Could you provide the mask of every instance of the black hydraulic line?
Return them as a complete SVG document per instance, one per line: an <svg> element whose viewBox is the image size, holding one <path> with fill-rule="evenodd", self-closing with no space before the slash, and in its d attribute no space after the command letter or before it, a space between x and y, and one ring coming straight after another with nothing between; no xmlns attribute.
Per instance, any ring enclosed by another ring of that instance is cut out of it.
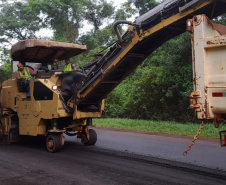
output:
<svg viewBox="0 0 226 185"><path fill-rule="evenodd" d="M61 91L62 90L58 89L59 95L60 98L63 104L64 109L69 113L71 113L71 112L68 108L65 101Z"/></svg>
<svg viewBox="0 0 226 185"><path fill-rule="evenodd" d="M100 61L98 60L95 61L90 63L86 65L80 67L80 69L82 69L84 73L84 70L92 67L93 66L95 65ZM102 52L116 43L117 41L114 42L108 45L103 49L96 54L101 54L101 52Z"/></svg>
<svg viewBox="0 0 226 185"><path fill-rule="evenodd" d="M71 133L67 131L63 133L67 134L65 135L72 136L76 136L78 134L76 133Z"/></svg>
<svg viewBox="0 0 226 185"><path fill-rule="evenodd" d="M123 20L119 20L115 22L114 23L114 29L118 38L119 42L121 43L122 42L122 38L117 27L119 24L125 24L132 25L136 25L130 21Z"/></svg>
<svg viewBox="0 0 226 185"><path fill-rule="evenodd" d="M109 48L117 42L117 41L114 42L106 46L105 48L98 52L98 54L99 54L108 48Z"/></svg>
<svg viewBox="0 0 226 185"><path fill-rule="evenodd" d="M96 63L100 60L96 60L96 61L86 64L88 65L81 66L78 68L82 69L83 73L85 74L84 70L88 69L96 65ZM87 74L86 73L86 75L87 75Z"/></svg>

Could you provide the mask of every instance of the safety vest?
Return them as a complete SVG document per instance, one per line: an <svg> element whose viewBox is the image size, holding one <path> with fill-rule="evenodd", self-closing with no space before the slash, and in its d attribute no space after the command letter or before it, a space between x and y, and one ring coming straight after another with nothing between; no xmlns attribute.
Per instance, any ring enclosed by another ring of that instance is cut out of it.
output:
<svg viewBox="0 0 226 185"><path fill-rule="evenodd" d="M65 65L64 70L64 72L69 71L73 71L72 66L72 64L70 63L67 65Z"/></svg>
<svg viewBox="0 0 226 185"><path fill-rule="evenodd" d="M31 80L32 78L32 76L31 75L28 67L24 67L24 73L26 74L22 74L22 72L18 70L17 69L17 74L18 72L20 77L25 77L27 81L28 80Z"/></svg>

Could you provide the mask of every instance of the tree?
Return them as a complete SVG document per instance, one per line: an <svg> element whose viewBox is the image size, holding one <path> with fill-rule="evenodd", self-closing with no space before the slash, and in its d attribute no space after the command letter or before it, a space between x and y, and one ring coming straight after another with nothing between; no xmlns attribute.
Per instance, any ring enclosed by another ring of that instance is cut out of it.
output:
<svg viewBox="0 0 226 185"><path fill-rule="evenodd" d="M107 112L110 116L140 119L163 120L171 120L185 122L193 120L193 115L192 110L189 109L189 95L192 90L192 77L191 54L191 50L190 37L188 33L186 33L168 41L155 51L144 61L142 65L138 67L134 74L130 76L111 93L106 101L106 108Z"/></svg>
<svg viewBox="0 0 226 185"><path fill-rule="evenodd" d="M36 31L38 31L41 27L41 20L38 15L33 13L31 9L27 6L27 3L23 1L11 3L10 4L5 1L0 5L0 41L1 45L0 46L0 50L1 56L0 61L3 66L1 66L1 76L0 74L1 80L7 78L5 77L9 77L10 68L9 67L10 64L9 59L9 46L13 44L15 41L27 39L32 39L37 38L35 35Z"/></svg>
<svg viewBox="0 0 226 185"><path fill-rule="evenodd" d="M4 45L12 44L12 41L17 40L22 40L27 39L36 38L35 33L35 32L39 30L41 26L41 20L38 15L33 13L31 9L28 7L26 3L20 2L16 2L12 4L4 3L0 5L1 10L0 15L0 42Z"/></svg>
<svg viewBox="0 0 226 185"><path fill-rule="evenodd" d="M0 82L2 82L10 78L11 74L11 59L9 57L9 51L5 49L0 49L0 61L4 62L3 63L0 67Z"/></svg>
<svg viewBox="0 0 226 185"><path fill-rule="evenodd" d="M110 18L113 13L113 7L108 3L104 0L95 1L85 0L60 0L62 1L56 0L30 0L29 5L36 14L40 14L43 18L43 21L46 27L51 28L54 32L54 36L53 40L71 42L76 42L79 36L79 31L83 26L83 21L86 20L94 26L95 31L98 30L103 23L106 19Z"/></svg>
<svg viewBox="0 0 226 185"><path fill-rule="evenodd" d="M226 14L222 14L224 15L219 16L212 21L218 24L226 25Z"/></svg>
<svg viewBox="0 0 226 185"><path fill-rule="evenodd" d="M85 2L84 0L85 12L85 18L88 22L94 26L94 32L100 30L100 26L102 26L104 22L108 22L108 20L112 18L114 12L114 8L111 4L106 2L106 0L86 0Z"/></svg>
<svg viewBox="0 0 226 185"><path fill-rule="evenodd" d="M39 14L43 19L43 24L48 28L52 29L54 32L54 36L53 40L69 42L75 42L79 34L79 29L82 25L81 22L83 19L83 13L84 9L82 8L83 4L81 0L73 0L75 1L67 0L60 0L62 1L56 0L30 0L29 5L35 14Z"/></svg>
<svg viewBox="0 0 226 185"><path fill-rule="evenodd" d="M143 1L139 0L128 0L127 2L128 6L131 6L131 4L134 4L140 16L141 15L142 15L155 7L159 4L156 0L141 0Z"/></svg>

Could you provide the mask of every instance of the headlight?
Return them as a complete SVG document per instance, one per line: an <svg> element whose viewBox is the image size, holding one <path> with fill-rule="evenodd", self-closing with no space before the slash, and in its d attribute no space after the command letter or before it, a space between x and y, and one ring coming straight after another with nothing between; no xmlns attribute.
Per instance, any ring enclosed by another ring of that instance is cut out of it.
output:
<svg viewBox="0 0 226 185"><path fill-rule="evenodd" d="M55 85L53 86L52 87L53 90L57 90L57 86Z"/></svg>

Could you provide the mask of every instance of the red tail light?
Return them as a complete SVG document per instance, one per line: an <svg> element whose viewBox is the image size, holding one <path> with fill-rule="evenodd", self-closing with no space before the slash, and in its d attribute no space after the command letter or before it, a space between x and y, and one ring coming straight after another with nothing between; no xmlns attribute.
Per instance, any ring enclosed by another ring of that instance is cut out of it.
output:
<svg viewBox="0 0 226 185"><path fill-rule="evenodd" d="M212 97L223 97L223 93L212 93Z"/></svg>

